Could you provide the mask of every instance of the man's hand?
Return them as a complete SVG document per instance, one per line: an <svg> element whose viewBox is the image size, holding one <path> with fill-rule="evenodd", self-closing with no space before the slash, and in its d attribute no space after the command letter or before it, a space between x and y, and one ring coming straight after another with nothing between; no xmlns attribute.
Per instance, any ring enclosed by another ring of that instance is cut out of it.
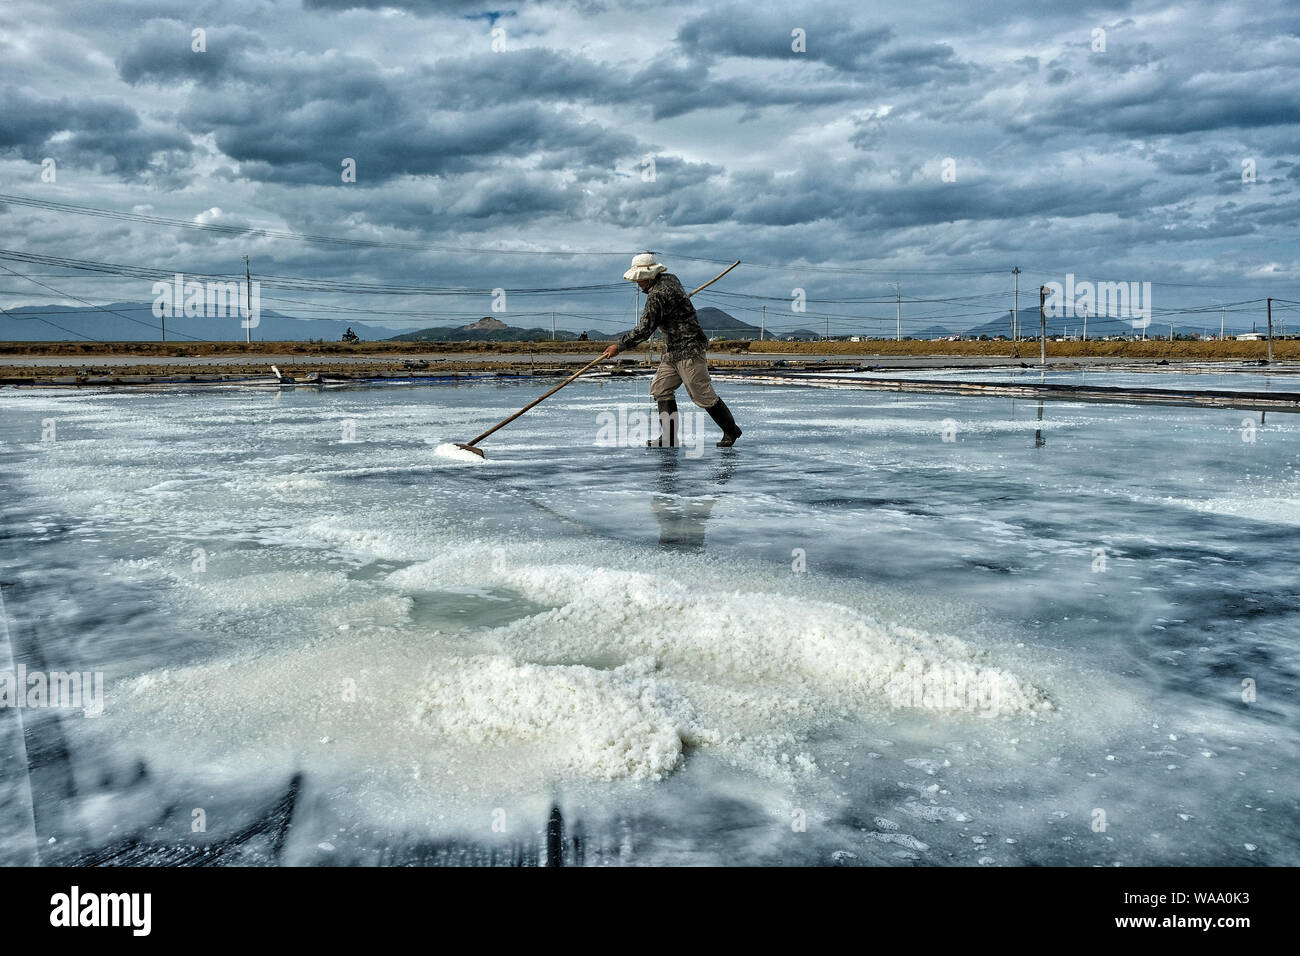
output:
<svg viewBox="0 0 1300 956"><path fill-rule="evenodd" d="M602 355L602 359L609 359L615 356L619 353L619 347L617 343L613 343L606 348Z"/></svg>

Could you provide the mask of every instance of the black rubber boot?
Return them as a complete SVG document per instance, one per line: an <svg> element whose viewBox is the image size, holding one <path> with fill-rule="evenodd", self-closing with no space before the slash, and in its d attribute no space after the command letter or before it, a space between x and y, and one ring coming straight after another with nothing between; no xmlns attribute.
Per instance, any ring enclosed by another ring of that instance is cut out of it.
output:
<svg viewBox="0 0 1300 956"><path fill-rule="evenodd" d="M717 425L723 430L724 437L716 443L718 447L731 447L742 434L742 430L737 425L724 401L719 399L716 404L706 410Z"/></svg>
<svg viewBox="0 0 1300 956"><path fill-rule="evenodd" d="M677 439L678 425L678 409L675 398L657 402L661 433L658 438L647 441L647 447L675 447L679 444Z"/></svg>

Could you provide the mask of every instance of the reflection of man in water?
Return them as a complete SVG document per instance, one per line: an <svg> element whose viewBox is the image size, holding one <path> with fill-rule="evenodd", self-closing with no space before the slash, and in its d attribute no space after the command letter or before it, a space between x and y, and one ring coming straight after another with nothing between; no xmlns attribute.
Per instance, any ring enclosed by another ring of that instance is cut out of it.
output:
<svg viewBox="0 0 1300 956"><path fill-rule="evenodd" d="M651 509L659 525L661 547L679 551L696 552L705 550L706 524L719 498L709 497L683 500L678 494L678 477L679 459L674 456L662 458L659 464L659 491L651 499ZM729 460L712 474L713 481L719 486L730 480L735 468L735 461Z"/></svg>
<svg viewBox="0 0 1300 956"><path fill-rule="evenodd" d="M712 498L700 500L687 501L656 494L651 500L651 507L660 528L659 544L663 547L684 551L703 551L705 543L705 525L717 500Z"/></svg>

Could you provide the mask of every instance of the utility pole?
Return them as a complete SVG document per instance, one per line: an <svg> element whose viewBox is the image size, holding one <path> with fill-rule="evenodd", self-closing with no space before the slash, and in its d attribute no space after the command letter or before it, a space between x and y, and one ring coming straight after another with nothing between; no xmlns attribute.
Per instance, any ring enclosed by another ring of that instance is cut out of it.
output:
<svg viewBox="0 0 1300 956"><path fill-rule="evenodd" d="M825 340L829 340L830 336L829 335L829 313L826 318L826 329Z"/></svg>
<svg viewBox="0 0 1300 956"><path fill-rule="evenodd" d="M1169 340L1171 343L1174 339L1174 324L1171 318L1170 327L1170 331Z"/></svg>
<svg viewBox="0 0 1300 956"><path fill-rule="evenodd" d="M163 313L160 318L161 322L161 330L162 334L161 341L165 343L166 342L165 331L165 310L163 310Z"/></svg>
<svg viewBox="0 0 1300 956"><path fill-rule="evenodd" d="M1018 339L1018 281L1021 270L1018 266L1013 268L1012 272L1015 284L1015 294L1012 315L1012 321L1011 326L1013 343Z"/></svg>
<svg viewBox="0 0 1300 956"><path fill-rule="evenodd" d="M765 320L766 308L765 304L762 308L762 315L760 331L760 341L765 341Z"/></svg>
<svg viewBox="0 0 1300 956"><path fill-rule="evenodd" d="M901 286L897 283L892 283L896 286L897 306L897 326L896 341L901 341Z"/></svg>
<svg viewBox="0 0 1300 956"><path fill-rule="evenodd" d="M1218 301L1221 307L1221 327L1219 341L1222 341L1224 337L1224 323L1226 316L1226 308L1222 301Z"/></svg>
<svg viewBox="0 0 1300 956"><path fill-rule="evenodd" d="M245 317L250 320L246 328L246 343L251 343L251 274L249 270L249 259L248 255L243 255L242 258L246 267L246 310L249 314Z"/></svg>
<svg viewBox="0 0 1300 956"><path fill-rule="evenodd" d="M1267 359L1271 362L1273 358L1272 340L1272 324L1271 309L1272 297L1267 298L1267 314L1268 320Z"/></svg>
<svg viewBox="0 0 1300 956"><path fill-rule="evenodd" d="M556 336L555 313L556 312L552 311L552 341L555 341Z"/></svg>
<svg viewBox="0 0 1300 956"><path fill-rule="evenodd" d="M1046 365L1046 335L1045 312L1045 302L1047 291L1045 286L1040 286L1040 365Z"/></svg>

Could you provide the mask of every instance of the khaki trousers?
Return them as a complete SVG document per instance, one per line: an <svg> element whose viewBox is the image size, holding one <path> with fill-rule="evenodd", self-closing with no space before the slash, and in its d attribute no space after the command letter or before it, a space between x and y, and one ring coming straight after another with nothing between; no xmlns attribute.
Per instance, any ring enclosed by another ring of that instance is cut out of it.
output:
<svg viewBox="0 0 1300 956"><path fill-rule="evenodd" d="M690 398L698 407L709 408L716 404L719 400L712 386L705 357L684 359L676 362L662 361L650 385L651 396L657 401L664 401L673 397L675 390L683 383Z"/></svg>

